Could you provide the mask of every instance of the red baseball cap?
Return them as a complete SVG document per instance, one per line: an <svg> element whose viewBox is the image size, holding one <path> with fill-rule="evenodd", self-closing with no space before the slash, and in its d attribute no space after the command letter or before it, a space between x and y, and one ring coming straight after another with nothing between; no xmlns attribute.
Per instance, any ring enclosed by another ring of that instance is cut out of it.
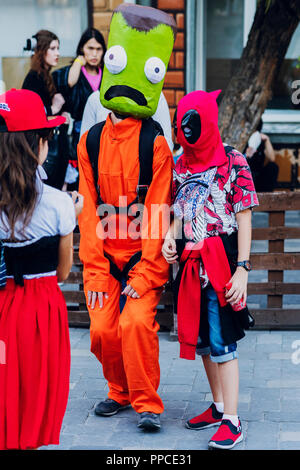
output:
<svg viewBox="0 0 300 470"><path fill-rule="evenodd" d="M41 98L38 94L32 91L24 89L19 90L11 89L0 96L0 116L5 120L5 126L2 126L2 130L9 132L16 132L49 128L54 128L66 122L66 118L61 116L47 118L45 108Z"/></svg>

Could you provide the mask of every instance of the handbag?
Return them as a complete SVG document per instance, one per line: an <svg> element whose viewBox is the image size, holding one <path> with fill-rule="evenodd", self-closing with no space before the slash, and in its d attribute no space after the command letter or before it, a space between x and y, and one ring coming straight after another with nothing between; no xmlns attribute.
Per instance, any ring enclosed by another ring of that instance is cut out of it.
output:
<svg viewBox="0 0 300 470"><path fill-rule="evenodd" d="M46 160L43 165L43 167L47 174L48 179L44 182L47 184L58 189L61 189L64 183L69 157L69 150L67 130L68 126L63 125L59 128L55 129L54 134L51 140L49 140L49 147L48 154Z"/></svg>

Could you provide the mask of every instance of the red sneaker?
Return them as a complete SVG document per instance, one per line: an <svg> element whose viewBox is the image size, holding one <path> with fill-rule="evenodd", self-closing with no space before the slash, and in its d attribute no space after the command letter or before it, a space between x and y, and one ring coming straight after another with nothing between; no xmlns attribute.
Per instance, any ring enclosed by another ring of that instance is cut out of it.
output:
<svg viewBox="0 0 300 470"><path fill-rule="evenodd" d="M211 439L208 444L209 448L227 449L231 449L237 444L243 440L243 436L242 432L241 423L239 419L239 424L236 428L230 420L222 420L220 427Z"/></svg>
<svg viewBox="0 0 300 470"><path fill-rule="evenodd" d="M220 424L222 420L223 414L223 413L218 412L214 403L212 403L212 405L204 412L198 416L197 416L186 422L186 427L189 429L198 430L202 429L206 429Z"/></svg>

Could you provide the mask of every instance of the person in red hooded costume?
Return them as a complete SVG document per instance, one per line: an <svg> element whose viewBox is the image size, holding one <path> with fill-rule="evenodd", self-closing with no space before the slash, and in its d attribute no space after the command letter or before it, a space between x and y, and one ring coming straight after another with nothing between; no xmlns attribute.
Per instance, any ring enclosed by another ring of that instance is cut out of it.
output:
<svg viewBox="0 0 300 470"><path fill-rule="evenodd" d="M174 171L173 199L174 203L174 220L167 235L162 249L165 259L171 264L179 262L179 270L174 283L178 320L178 336L180 344L180 357L193 360L197 351L202 357L214 400L209 409L186 422L187 428L197 430L219 425L218 430L209 442L209 447L230 449L243 439L241 425L237 410L239 382L237 341L246 335L244 331L254 323L246 305L248 273L252 268L249 260L251 243L251 208L259 204L249 167L245 158L240 152L222 142L218 127L218 111L217 98L220 91L210 93L196 91L187 95L179 102L174 121L175 133L184 153L177 161Z"/></svg>

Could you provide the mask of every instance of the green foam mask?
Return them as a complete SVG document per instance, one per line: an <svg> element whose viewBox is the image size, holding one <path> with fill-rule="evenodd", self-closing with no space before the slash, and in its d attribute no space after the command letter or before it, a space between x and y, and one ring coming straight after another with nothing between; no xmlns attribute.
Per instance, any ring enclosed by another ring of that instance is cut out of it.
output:
<svg viewBox="0 0 300 470"><path fill-rule="evenodd" d="M157 9L129 4L122 4L114 11L111 22L103 76L100 91L100 99L103 106L121 115L129 115L140 119L152 116L156 111L162 89L167 68L173 48L176 32L176 24L172 17Z"/></svg>

